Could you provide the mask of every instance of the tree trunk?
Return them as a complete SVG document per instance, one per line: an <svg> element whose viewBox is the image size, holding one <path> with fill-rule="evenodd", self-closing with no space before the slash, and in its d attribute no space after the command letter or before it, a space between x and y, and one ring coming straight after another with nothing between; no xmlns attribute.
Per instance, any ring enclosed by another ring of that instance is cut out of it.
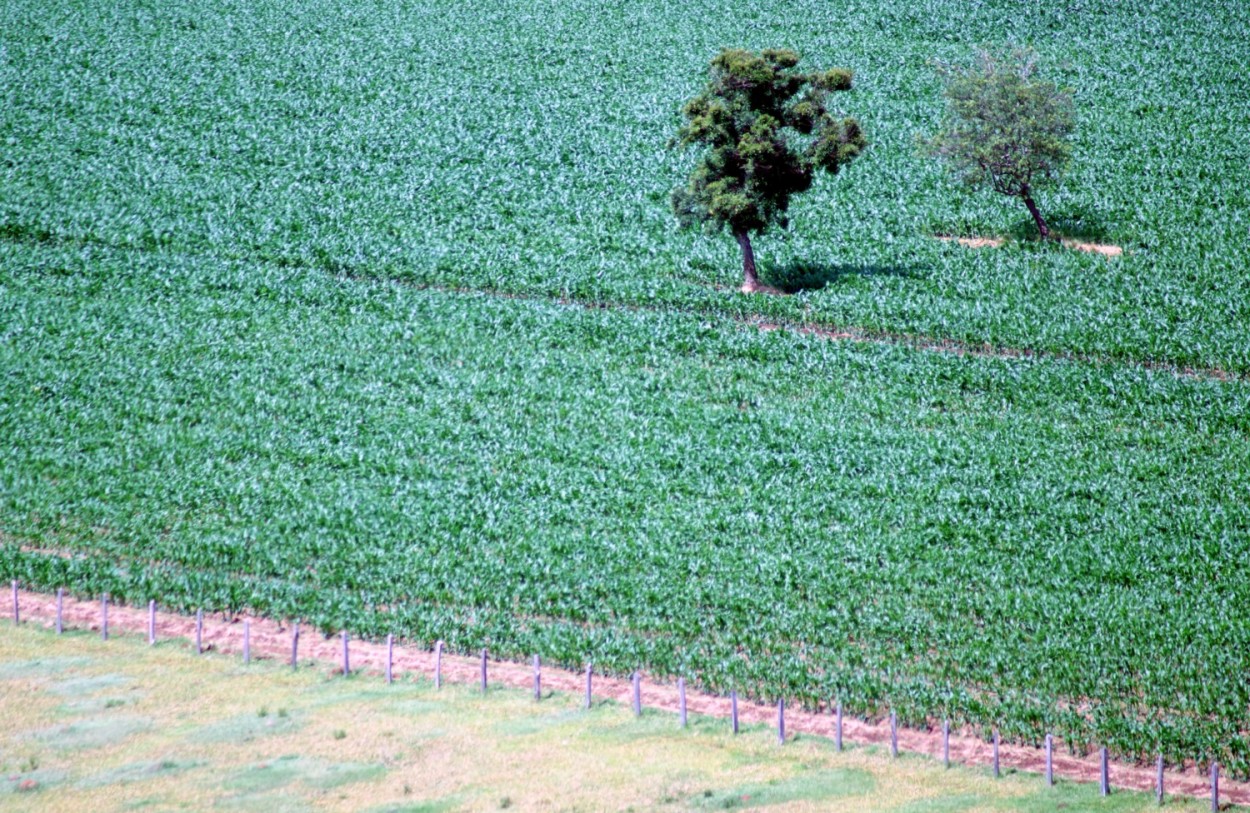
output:
<svg viewBox="0 0 1250 813"><path fill-rule="evenodd" d="M1028 190L1020 194L1024 202L1035 222L1039 231L1040 236L1043 240L1052 239L1050 231L1046 223Z"/></svg>
<svg viewBox="0 0 1250 813"><path fill-rule="evenodd" d="M753 251L748 234L744 231L736 231L734 234L743 253L743 262L744 280L742 288L743 292L752 292L761 288L756 268Z"/></svg>

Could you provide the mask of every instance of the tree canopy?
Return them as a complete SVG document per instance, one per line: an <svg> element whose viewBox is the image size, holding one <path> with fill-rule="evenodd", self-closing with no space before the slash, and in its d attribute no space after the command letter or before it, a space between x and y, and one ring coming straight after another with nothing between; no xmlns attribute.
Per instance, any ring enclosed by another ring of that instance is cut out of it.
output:
<svg viewBox="0 0 1250 813"><path fill-rule="evenodd" d="M833 174L859 154L867 144L854 118L837 118L826 106L831 93L850 90L853 74L844 68L803 74L795 69L801 56L790 49L769 49L757 54L748 50L724 49L711 62L709 80L701 92L686 103L682 111L686 121L673 141L677 146L705 148L686 185L673 190L671 201L673 210L683 228L699 224L715 231L727 226L743 249L744 291L760 290L749 235L766 231L770 225L787 226L786 212L793 195L810 189L817 169Z"/></svg>
<svg viewBox="0 0 1250 813"><path fill-rule="evenodd" d="M942 130L926 142L929 153L945 161L955 174L971 186L988 186L1000 194L1021 198L1045 240L1051 233L1034 199L1034 190L1057 183L1070 156L1069 137L1074 125L1072 93L1036 76L1036 57L1031 51L1018 49L995 51L982 49L970 66L944 66L939 69L945 82L946 114Z"/></svg>

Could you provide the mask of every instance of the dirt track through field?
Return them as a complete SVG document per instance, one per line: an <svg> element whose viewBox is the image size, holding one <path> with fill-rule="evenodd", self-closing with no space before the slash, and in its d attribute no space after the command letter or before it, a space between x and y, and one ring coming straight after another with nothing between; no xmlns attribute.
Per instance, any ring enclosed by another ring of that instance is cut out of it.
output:
<svg viewBox="0 0 1250 813"><path fill-rule="evenodd" d="M264 618L249 618L251 657L287 661L291 657L291 625ZM342 639L303 626L299 642L300 663L315 662L331 674L342 669ZM243 616L232 619L205 614L201 639L205 649L223 653L243 653ZM1097 755L1074 757L1056 740L1053 761L1056 778L1088 782L1098 782L1100 768ZM982 767L992 765L992 745L966 733L951 731L950 754L953 763ZM396 679L406 674L432 678L435 666L435 652L409 645L395 645L393 666ZM1166 792L1209 799L1210 789L1206 766L1190 766L1186 772L1168 771L1165 775ZM835 731L834 715L786 709L786 734L799 733L833 739ZM19 590L21 622L53 627L56 615L56 596ZM349 642L350 669L383 675L386 665L386 644L353 639ZM1111 788L1152 792L1155 787L1155 768L1112 762L1110 773ZM62 607L65 628L101 630L102 602L76 600L66 596ZM488 684L525 690L533 687L532 665L490 660L488 666ZM889 722L870 723L846 715L843 728L846 744L890 745ZM999 748L1002 768L1040 774L1044 771L1044 753L1038 748L1005 744ZM941 732L898 728L898 744L901 752L921 754L941 760ZM108 612L109 632L147 635L148 609L110 605ZM442 654L442 680L471 685L480 682L480 658ZM680 705L676 686L651 682L643 675L641 695L643 707L676 713ZM585 692L585 674L544 666L541 675L543 692L553 690L580 696ZM194 641L195 618L157 611L156 639L177 638ZM632 702L632 688L629 680L594 675L592 692L597 699L610 699L628 707ZM730 719L730 699L687 691L687 708L691 714ZM776 726L777 708L739 700L740 723ZM1220 803L1250 804L1250 784L1220 779Z"/></svg>
<svg viewBox="0 0 1250 813"><path fill-rule="evenodd" d="M1168 374L1178 378L1223 381L1250 380L1250 373L1241 373L1215 367L1190 366L1145 359L1127 358L1028 348L1000 346L918 334L892 332L848 326L816 325L771 320L761 316L720 316L730 322L764 331L783 331L835 341L845 341L863 344L896 345L921 351L982 358L1052 360L1143 369ZM459 287L379 279L361 276L342 277L358 283L405 285L418 290L455 295L473 295L526 302L539 302L590 310L626 311L714 316L680 308L513 293L494 289ZM735 288L711 286L733 296L750 296L754 294L742 294Z"/></svg>

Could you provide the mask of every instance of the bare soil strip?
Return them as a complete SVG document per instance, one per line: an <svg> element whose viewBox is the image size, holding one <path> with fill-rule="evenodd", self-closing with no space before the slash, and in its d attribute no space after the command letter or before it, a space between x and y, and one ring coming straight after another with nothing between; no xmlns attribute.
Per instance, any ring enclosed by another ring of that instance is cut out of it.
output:
<svg viewBox="0 0 1250 813"><path fill-rule="evenodd" d="M965 247L972 248L982 248L986 247L995 248L1001 247L1005 241L1001 238L989 237L958 237L950 235L935 235L936 239L946 242L954 241Z"/></svg>
<svg viewBox="0 0 1250 813"><path fill-rule="evenodd" d="M250 617L251 657L287 661L290 655L291 629L279 621ZM243 617L204 616L202 641L206 649L223 653L243 653ZM300 662L315 661L332 674L341 669L342 640L305 628L300 635ZM1096 753L1082 757L1068 754L1056 740L1053 762L1056 777L1083 782L1097 782L1101 771ZM992 765L992 745L964 731L951 733L950 750L952 762L981 767ZM1210 798L1206 766L1187 765L1184 771L1167 771L1164 784L1168 794ZM409 645L394 646L394 672L397 677L409 672L430 679L434 669L434 652ZM19 590L22 622L52 627L56 616L56 596ZM833 739L835 723L832 715L793 709L786 712L787 731ZM1155 767L1114 763L1110 773L1112 788L1151 792L1155 787ZM848 716L844 720L844 738L848 743L889 746L890 736L888 721L872 723ZM351 670L383 674L386 660L386 644L353 639L350 643ZM522 689L533 688L532 665L492 660L489 665L489 684ZM64 597L63 617L66 628L100 630L101 603ZM1004 743L1000 748L1001 766L1041 775L1045 757L1039 748ZM898 729L899 750L941 759L941 735L938 729L929 731ZM148 627L147 607L109 606L109 630L146 635ZM463 685L480 681L480 658L443 654L442 679ZM156 628L157 639L194 639L195 618L159 611ZM649 682L643 677L642 706L677 713L679 706L677 687ZM579 695L585 692L584 674L547 666L542 671L543 688ZM686 704L690 713L729 719L730 699L688 691ZM594 696L627 705L633 702L630 680L594 675ZM776 725L776 708L740 700L739 717L744 724ZM1221 778L1220 802L1250 805L1250 784Z"/></svg>
<svg viewBox="0 0 1250 813"><path fill-rule="evenodd" d="M1065 239L1063 239L1062 244L1067 247L1092 253L1096 253L1111 257L1119 256L1124 252L1121 246L1110 244L1102 244Z"/></svg>
<svg viewBox="0 0 1250 813"><path fill-rule="evenodd" d="M1099 254L1110 257L1123 255L1123 247L1116 245L1087 242L1066 238L1062 238L1060 242L1065 247L1086 252ZM996 237L974 236L961 237L950 235L934 235L936 239L944 241L953 241L970 248L999 248L1006 242L1004 238Z"/></svg>

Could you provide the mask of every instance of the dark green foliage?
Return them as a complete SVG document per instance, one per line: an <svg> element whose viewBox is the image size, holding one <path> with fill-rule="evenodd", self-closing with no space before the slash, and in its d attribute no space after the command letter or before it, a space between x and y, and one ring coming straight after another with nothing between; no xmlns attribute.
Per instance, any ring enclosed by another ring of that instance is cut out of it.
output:
<svg viewBox="0 0 1250 813"><path fill-rule="evenodd" d="M686 186L675 189L670 196L673 210L683 227L703 224L715 229L726 226L736 237L764 231L774 222L784 227L791 196L809 189L817 169L833 174L862 151L867 144L854 118L836 118L827 108L828 95L851 89L851 72L842 68L811 74L793 71L801 57L790 49L768 49L759 54L739 49L725 49L711 61L710 79L702 92L682 108L686 120L674 141L679 146L706 147ZM748 284L752 282L755 267L745 244ZM810 137L800 149L791 143L799 135Z"/></svg>
<svg viewBox="0 0 1250 813"><path fill-rule="evenodd" d="M972 66L942 66L947 108L943 129L927 142L929 153L946 161L955 174L971 186L987 186L1001 194L1023 199L1044 238L1050 234L1033 201L1034 190L1055 184L1070 156L1069 138L1074 124L1071 92L1036 77L1036 59L1031 51L1017 49L1000 51L980 50Z"/></svg>

